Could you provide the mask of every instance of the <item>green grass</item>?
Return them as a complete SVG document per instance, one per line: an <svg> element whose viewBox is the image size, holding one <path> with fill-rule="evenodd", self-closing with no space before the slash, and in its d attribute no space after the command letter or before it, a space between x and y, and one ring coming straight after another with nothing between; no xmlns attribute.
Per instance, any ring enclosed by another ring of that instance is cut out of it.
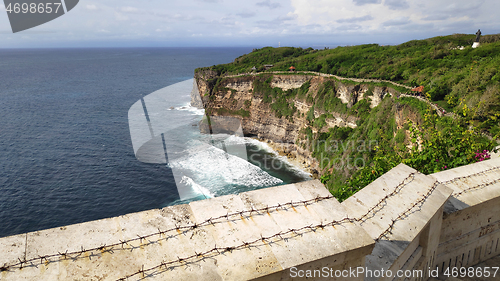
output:
<svg viewBox="0 0 500 281"><path fill-rule="evenodd" d="M295 48L261 48L238 58L232 63L204 68L195 71L213 70L219 75L250 72L251 67L256 66L261 73L253 80L254 96L269 104L278 118L285 118L292 122L295 117L305 117L307 121L306 127L300 130L297 142L302 147L308 149L320 164L321 180L339 200L344 200L392 168L402 162L424 173L431 173L474 162L476 150L491 150L496 144L492 141L487 141L479 131L488 132L493 135L500 134L500 35L483 36L481 48L471 49L475 35L456 34L421 40L414 40L395 46L381 46L373 44L322 50ZM362 84L368 85L368 91L364 94L368 98L373 95L375 87L388 87L402 93L408 92L407 88L384 82L357 83L352 81L327 78L314 93L309 82L305 82L300 88L286 91L271 87L272 74L264 72L263 64L274 64L270 71L286 71L292 64L299 71L315 71L344 77L388 80L412 87L422 85L426 96L447 111L456 113L453 118L447 117L439 118L433 115L428 104L415 98L405 97L397 98L387 95L373 110L368 99L359 100L350 108L335 95L341 84L357 85ZM330 128L326 130L327 122L334 114L346 118L357 119L357 128ZM306 114L298 114L294 103L299 100L313 106ZM251 113L243 108L237 111L218 109L218 114L230 114L248 117ZM218 77L208 81L215 91L228 91L221 86L224 78ZM422 150L417 150L417 139L421 140ZM456 50L457 46L466 46L465 50ZM315 110L321 114L317 119L314 114ZM247 110L251 103L244 102Z"/></svg>
<svg viewBox="0 0 500 281"><path fill-rule="evenodd" d="M475 35L459 34L436 37L423 40L414 40L395 46L381 46L374 44L344 47L338 47L334 49L320 50L287 47L277 48L268 47L255 50L236 59L232 63L197 69L196 71L211 69L219 74L232 74L249 72L254 65L262 71L263 64L274 64L270 71L287 71L290 66L295 66L298 71L313 71L338 75L344 77L377 79L388 80L412 87L422 85L433 101L449 101L449 111L458 107L461 99L465 99L469 106L475 106L483 101L482 95L489 87L494 97L485 104L486 108L483 112L485 118L500 109L500 35L491 35L483 36L481 40L481 47L474 49L470 47L475 39ZM391 87L403 92L408 90L387 83L377 85ZM454 49L459 46L467 46L464 50Z"/></svg>

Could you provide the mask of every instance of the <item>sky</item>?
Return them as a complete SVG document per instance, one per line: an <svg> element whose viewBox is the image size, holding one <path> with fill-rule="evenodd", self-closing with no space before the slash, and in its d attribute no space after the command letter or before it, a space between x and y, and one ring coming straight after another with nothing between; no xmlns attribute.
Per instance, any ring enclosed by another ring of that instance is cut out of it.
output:
<svg viewBox="0 0 500 281"><path fill-rule="evenodd" d="M458 33L474 34L480 28L483 34L500 34L500 1L496 0L308 0L178 0L80 0L79 4L67 14L45 24L22 32L12 33L5 6L0 5L0 48L47 48L70 47L233 47L293 46L318 48L371 43L390 45L398 44L411 40Z"/></svg>

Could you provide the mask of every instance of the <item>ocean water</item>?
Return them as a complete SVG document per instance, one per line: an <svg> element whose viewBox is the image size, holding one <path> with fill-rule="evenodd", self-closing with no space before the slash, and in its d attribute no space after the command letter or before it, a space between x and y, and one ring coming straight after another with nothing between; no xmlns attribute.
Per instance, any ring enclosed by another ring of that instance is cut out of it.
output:
<svg viewBox="0 0 500 281"><path fill-rule="evenodd" d="M225 63L252 50L248 48L143 48L139 49L80 49L0 50L0 222L0 237L120 215L270 186L308 180L307 175L289 164L263 144L255 140L235 135L201 135L196 125L203 116L203 111L189 106L189 88L172 93L165 100L170 106L161 110L170 114L164 123L170 127L162 133L168 156L165 163L149 163L136 156L132 140L133 132L129 112L137 102L147 101L155 91L177 85L188 85L196 67ZM195 195L184 197L179 194L179 186L189 189ZM244 147L244 158L236 151ZM153 119L156 112L151 111L148 116Z"/></svg>

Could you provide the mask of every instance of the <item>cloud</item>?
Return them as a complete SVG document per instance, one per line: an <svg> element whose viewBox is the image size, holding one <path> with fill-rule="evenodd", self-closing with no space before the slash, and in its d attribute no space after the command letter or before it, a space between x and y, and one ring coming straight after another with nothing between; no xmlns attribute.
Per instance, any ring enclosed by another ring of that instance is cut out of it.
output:
<svg viewBox="0 0 500 281"><path fill-rule="evenodd" d="M454 18L467 17L481 17L486 14L490 14L490 9L495 9L494 5L484 5L486 0L473 1L457 0L455 1L447 0L442 2L435 2L429 1L427 5L423 7L422 12L426 15L421 19L426 20L453 20ZM496 6L498 7L498 3Z"/></svg>
<svg viewBox="0 0 500 281"><path fill-rule="evenodd" d="M128 21L129 19L130 18L118 12L115 12L115 19L119 21Z"/></svg>
<svg viewBox="0 0 500 281"><path fill-rule="evenodd" d="M272 2L269 0L264 0L264 1L256 3L257 6L266 7L270 8L271 9L275 9L281 7L281 4L276 2Z"/></svg>
<svg viewBox="0 0 500 281"><path fill-rule="evenodd" d="M231 16L227 16L219 19L199 19L199 21L198 22L203 25L222 26L227 27L231 27L235 26L239 24L239 22L235 20L235 18Z"/></svg>
<svg viewBox="0 0 500 281"><path fill-rule="evenodd" d="M370 4L380 4L382 0L354 0L352 1L356 4L354 5L360 6Z"/></svg>
<svg viewBox="0 0 500 281"><path fill-rule="evenodd" d="M241 13L235 14L243 18L251 18L256 16L256 13L254 12L243 12Z"/></svg>
<svg viewBox="0 0 500 281"><path fill-rule="evenodd" d="M452 16L448 14L436 14L434 15L430 15L421 19L424 21L441 21L449 19Z"/></svg>
<svg viewBox="0 0 500 281"><path fill-rule="evenodd" d="M383 25L384 26L399 26L406 25L412 22L410 20L408 17L398 17L400 18L395 18L384 22Z"/></svg>
<svg viewBox="0 0 500 281"><path fill-rule="evenodd" d="M354 17L342 19L337 20L336 22L339 23L353 23L367 21L375 19L370 15L364 15L366 16Z"/></svg>
<svg viewBox="0 0 500 281"><path fill-rule="evenodd" d="M126 6L128 7L122 7L121 10L123 12L129 13L133 13L138 11L138 9L134 7Z"/></svg>
<svg viewBox="0 0 500 281"><path fill-rule="evenodd" d="M368 43L375 42L386 44L401 43L408 40L455 33L475 33L479 27L485 34L500 33L500 18L497 14L500 9L500 1L496 0L411 0L268 0L246 1L213 0L153 1L142 1L140 6L133 1L113 0L99 1L87 0L82 10L72 12L72 16L62 17L51 24L40 26L35 30L51 30L57 27L62 30L53 36L53 42L62 43L74 40L74 44L91 45L91 41L113 44L121 40L129 40L130 45L148 41L163 42L167 45L183 46L183 42L199 46L215 42L219 44L256 45L279 41L283 44L315 44L319 42L326 45ZM30 39L14 39L10 44L5 35L0 35L0 47L36 46L42 37L30 33ZM64 31L73 31L81 36L70 39ZM191 37L202 33L203 38ZM232 39L224 39L231 33Z"/></svg>
<svg viewBox="0 0 500 281"><path fill-rule="evenodd" d="M464 3L457 3L455 2L447 6L444 6L444 10L448 12L459 13L461 13L473 11L478 9L483 5L485 1L483 0L481 1L470 2Z"/></svg>
<svg viewBox="0 0 500 281"><path fill-rule="evenodd" d="M362 29L362 26L357 24L345 24L347 25L342 25L337 27L337 30L348 31L357 31Z"/></svg>
<svg viewBox="0 0 500 281"><path fill-rule="evenodd" d="M286 22L291 21L292 21L296 19L296 15L290 14L291 15L282 16L275 18L271 20L261 20L254 22L260 27L269 28L273 28L277 26L281 26L289 24Z"/></svg>
<svg viewBox="0 0 500 281"><path fill-rule="evenodd" d="M410 6L406 0L385 0L383 4L393 10L404 10L409 8Z"/></svg>

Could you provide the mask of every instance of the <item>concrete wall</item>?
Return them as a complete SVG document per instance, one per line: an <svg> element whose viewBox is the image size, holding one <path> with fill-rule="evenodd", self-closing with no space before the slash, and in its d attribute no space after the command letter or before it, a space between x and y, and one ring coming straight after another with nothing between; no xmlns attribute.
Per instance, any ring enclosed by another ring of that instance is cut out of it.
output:
<svg viewBox="0 0 500 281"><path fill-rule="evenodd" d="M398 279L398 271L417 270L425 269L434 262L442 223L442 210L452 191L432 178L419 173L415 170L404 165L400 165L382 177L342 203L346 208L355 212L362 212L367 208L375 206L374 202L395 192L382 206L375 208L371 215L359 224L372 236L370 237L376 241L375 247L371 254L366 257L366 270L372 270L373 274L366 276L365 280L405 280L404 276ZM427 280L427 270L423 270L421 275L416 275L409 280ZM375 271L391 271L384 277L376 276ZM395 183L399 183L398 187L394 188Z"/></svg>
<svg viewBox="0 0 500 281"><path fill-rule="evenodd" d="M455 266L471 266L499 254L500 226L500 158L426 176L404 165L398 166L341 204L333 198L319 181L313 181L264 189L155 210L8 237L0 239L0 280L263 280L428 280L428 268ZM399 270L422 270L422 276L403 277L375 276L374 271L382 271L395 273ZM373 276L360 275L336 278L335 273L346 273L359 267Z"/></svg>
<svg viewBox="0 0 500 281"><path fill-rule="evenodd" d="M443 220L443 226L440 234L438 252L434 267L439 267L440 272L449 267L470 267L500 254L499 242L500 238L500 158L491 160L438 173L432 176L453 190L452 196L445 206Z"/></svg>

